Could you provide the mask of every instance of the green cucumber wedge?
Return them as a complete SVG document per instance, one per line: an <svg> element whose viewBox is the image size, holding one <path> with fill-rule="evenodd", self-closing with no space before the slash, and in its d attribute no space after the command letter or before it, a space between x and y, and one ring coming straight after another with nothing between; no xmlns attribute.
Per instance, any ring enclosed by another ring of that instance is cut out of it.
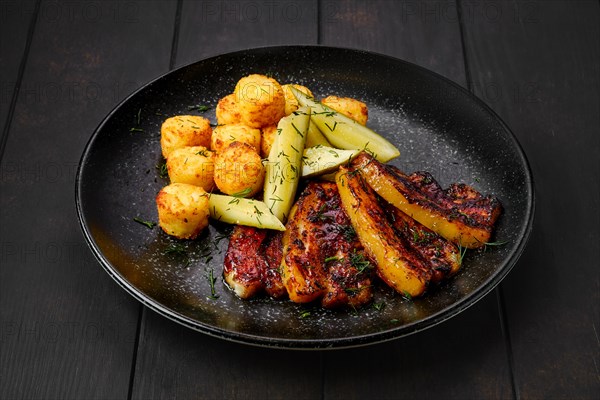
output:
<svg viewBox="0 0 600 400"><path fill-rule="evenodd" d="M306 148L313 147L318 146L318 145L331 147L331 145L323 134L319 129L314 123L313 121L310 121L306 142Z"/></svg>
<svg viewBox="0 0 600 400"><path fill-rule="evenodd" d="M358 150L343 150L325 146L317 145L319 146L309 147L305 148L302 166L302 177L306 178L326 174L337 170L339 166L348 163L361 152Z"/></svg>
<svg viewBox="0 0 600 400"><path fill-rule="evenodd" d="M277 127L277 135L271 149L266 167L266 173L263 200L271 211L282 223L286 222L290 210L294 202L302 167L302 162L311 114L310 108L301 106L298 110L280 120Z"/></svg>
<svg viewBox="0 0 600 400"><path fill-rule="evenodd" d="M263 229L270 229L284 231L285 227L278 218L273 215L265 203L259 200L223 195L213 194L209 194L209 207L210 217L221 222L255 227Z"/></svg>
<svg viewBox="0 0 600 400"><path fill-rule="evenodd" d="M326 106L294 88L290 88L301 106L309 107L312 110L311 119L314 123L325 136L332 146L342 149L347 149L364 150L371 154L381 162L386 162L401 155L399 150L390 142L369 128L360 124L352 119Z"/></svg>

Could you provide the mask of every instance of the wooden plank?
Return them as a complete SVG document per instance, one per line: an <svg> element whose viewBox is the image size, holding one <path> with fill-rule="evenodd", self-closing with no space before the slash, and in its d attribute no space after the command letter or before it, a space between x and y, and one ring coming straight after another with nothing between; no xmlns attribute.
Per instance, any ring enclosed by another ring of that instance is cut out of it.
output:
<svg viewBox="0 0 600 400"><path fill-rule="evenodd" d="M90 1L86 2L42 2L33 41L3 159L0 204L1 265L0 270L0 309L2 351L0 355L1 398L127 398L140 306L104 273L87 248L77 221L73 194L76 168L85 144L96 126L116 103L141 84L168 69L175 8L175 4L167 1L137 2Z"/></svg>
<svg viewBox="0 0 600 400"><path fill-rule="evenodd" d="M325 381L324 398L376 398L381 399L410 398L455 399L476 398L513 398L510 369L495 296L490 294L474 307L451 320L417 335L369 348L325 355ZM464 86L467 82L464 65L456 3L448 1L413 2L409 1L383 1L324 1L322 6L321 29L322 44L347 46L388 54L417 64L432 70Z"/></svg>
<svg viewBox="0 0 600 400"><path fill-rule="evenodd" d="M318 39L316 26L317 16L317 0L301 1L289 0L275 1L269 0L247 1L233 1L202 0L198 1L184 1L178 47L177 67L214 55L256 47L280 45L293 43L298 44L316 44Z"/></svg>
<svg viewBox="0 0 600 400"><path fill-rule="evenodd" d="M16 94L15 90L21 77L28 53L27 48L28 38L33 32L37 13L35 0L29 0L20 2L14 1L0 2L0 127L0 159L1 159L5 142L5 136L8 129L9 119L9 114L13 104L13 100Z"/></svg>
<svg viewBox="0 0 600 400"><path fill-rule="evenodd" d="M504 343L499 333L495 296L490 295L463 313L442 324L411 336L373 346L332 353L324 354L324 370L325 376L324 399L362 399L369 398L381 400L388 399L512 399L509 365L505 357Z"/></svg>
<svg viewBox="0 0 600 400"><path fill-rule="evenodd" d="M506 301L508 327L513 349L517 393L524 398L597 398L600 392L598 335L600 320L598 280L599 238L599 139L600 123L599 72L600 58L598 43L600 21L598 1L529 1L521 3L496 2L476 11L473 1L463 6L467 57L475 90L509 125L523 146L530 160L536 185L537 207L533 235L522 259L502 286Z"/></svg>
<svg viewBox="0 0 600 400"><path fill-rule="evenodd" d="M139 346L139 361L134 384L133 399L170 399L174 398L225 399L287 399L291 398L316 399L321 398L321 357L319 353L275 350L250 346L231 342L207 336L178 325L151 311L146 311Z"/></svg>
<svg viewBox="0 0 600 400"><path fill-rule="evenodd" d="M158 316L152 312L145 312L144 323L141 332L132 398L204 398L208 399L261 398L321 398L321 359L318 353L288 352L250 347L213 338L190 330ZM317 44L317 1L290 2L248 1L225 2L215 1L185 1L182 8L176 65L182 65L208 56L251 47L296 42Z"/></svg>
<svg viewBox="0 0 600 400"><path fill-rule="evenodd" d="M326 45L357 48L382 53L421 65L450 79L464 86L466 85L464 66L462 62L462 49L455 1L441 0L426 1L360 0L323 0L321 7L320 43Z"/></svg>

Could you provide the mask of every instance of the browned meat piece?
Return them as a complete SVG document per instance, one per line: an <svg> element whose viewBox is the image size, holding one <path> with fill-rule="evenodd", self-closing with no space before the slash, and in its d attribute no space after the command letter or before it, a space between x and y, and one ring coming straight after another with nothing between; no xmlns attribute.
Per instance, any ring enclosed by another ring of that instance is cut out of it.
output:
<svg viewBox="0 0 600 400"><path fill-rule="evenodd" d="M365 255L363 250L357 251L352 250L345 253L347 257L342 257L343 253L341 252L327 263L326 291L321 301L324 308L335 308L347 305L353 307L357 307L369 303L372 299L371 274L371 270L374 266Z"/></svg>
<svg viewBox="0 0 600 400"><path fill-rule="evenodd" d="M295 302L310 302L320 299L324 307L337 307L345 305L359 306L370 301L372 297L371 276L372 264L366 257L363 249L342 206L336 185L329 182L310 182L291 211L283 238L282 278L291 300Z"/></svg>
<svg viewBox="0 0 600 400"><path fill-rule="evenodd" d="M281 262L283 255L282 240L283 232L279 231L268 231L264 249L264 253L267 263L267 267L264 272L263 278L264 288L267 293L274 298L280 298L286 296L287 292L283 284L280 272Z"/></svg>
<svg viewBox="0 0 600 400"><path fill-rule="evenodd" d="M273 297L280 297L286 294L278 271L281 258L281 235L273 234L269 231L256 228L238 225L232 232L224 262L224 277L226 282L238 296L245 299L253 297L263 290Z"/></svg>
<svg viewBox="0 0 600 400"><path fill-rule="evenodd" d="M398 176L408 179L414 186L419 191L427 198L434 202L432 206L436 206L442 210L446 210L447 214L449 220L458 219L466 225L483 228L491 232L497 219L501 212L501 205L497 198L490 196L484 196L473 188L465 184L452 183L448 189L444 190L432 176L427 172L416 172L408 176L404 175L396 167L388 166L388 168Z"/></svg>
<svg viewBox="0 0 600 400"><path fill-rule="evenodd" d="M343 207L349 216L352 224L367 253L376 263L376 271L378 276L389 286L401 294L410 297L422 295L426 291L432 275L431 265L414 250L410 246L408 242L397 235L390 222L374 191L365 181L361 174L356 170L350 170L345 167L340 167L340 171L336 175L336 182L341 198Z"/></svg>
<svg viewBox="0 0 600 400"><path fill-rule="evenodd" d="M224 261L224 277L226 282L240 298L248 298L252 297L263 288L262 278L263 272L267 267L267 263L265 259L259 252L262 244L266 237L266 231L255 228L237 225L234 229L230 237L228 248Z"/></svg>
<svg viewBox="0 0 600 400"><path fill-rule="evenodd" d="M419 222L447 239L464 247L473 248L480 247L489 241L495 224L501 212L501 204L495 197L482 195L470 187L464 184L453 184L447 190L443 190L430 174L425 172L418 172L408 176L394 166L382 164L365 153L361 153L353 162L353 166L357 169L372 188L383 198Z"/></svg>
<svg viewBox="0 0 600 400"><path fill-rule="evenodd" d="M457 245L445 239L416 221L394 206L387 204L386 209L388 217L397 236L407 242L407 246L416 251L431 268L432 271L431 282L438 282L456 273L459 269L461 265L461 257L460 250Z"/></svg>

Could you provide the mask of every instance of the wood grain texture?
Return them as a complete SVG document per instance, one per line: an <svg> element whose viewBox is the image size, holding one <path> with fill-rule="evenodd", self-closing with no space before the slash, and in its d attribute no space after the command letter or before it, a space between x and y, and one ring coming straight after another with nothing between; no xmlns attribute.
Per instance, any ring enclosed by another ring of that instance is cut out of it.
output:
<svg viewBox="0 0 600 400"><path fill-rule="evenodd" d="M305 352L277 350L248 346L210 337L176 324L149 310L145 316L139 347L138 366L135 376L133 399L258 399L317 399L321 398L321 355L317 352Z"/></svg>
<svg viewBox="0 0 600 400"><path fill-rule="evenodd" d="M138 316L140 308L100 267L85 244L76 216L74 198L76 168L85 144L96 126L117 102L142 83L167 70L173 24L163 24L164 18L174 22L174 5L169 2L91 2L42 3L2 164L2 190L0 194L0 220L1 250L0 287L2 350L0 357L1 398L36 398L87 399L125 398L128 392Z"/></svg>
<svg viewBox="0 0 600 400"><path fill-rule="evenodd" d="M0 398L7 398L140 398L286 398L317 399L390 398L474 399L487 398L560 399L596 399L600 393L600 296L599 283L600 170L599 64L600 8L597 1L524 1L310 0L253 1L183 0L179 30L175 32L176 1L116 1L42 1L0 171ZM471 88L508 123L528 154L536 181L537 209L533 235L523 257L498 290L455 318L416 335L364 348L324 352L296 352L256 348L220 340L188 330L144 308L139 338L135 336L141 306L108 277L88 250L78 226L73 199L75 172L82 151L95 126L121 99L147 81L169 70L171 54L177 55L172 66L183 65L205 57L255 46L316 43L375 51L414 62ZM0 122L4 124L23 53L35 1L0 1ZM502 335L498 298L506 313L508 337ZM175 49L171 38L178 31ZM510 386L513 374L517 391Z"/></svg>
<svg viewBox="0 0 600 400"><path fill-rule="evenodd" d="M324 354L324 368L325 374L324 399L362 399L369 398L381 400L388 399L512 399L513 395L510 383L510 372L503 340L499 333L499 323L495 297L492 293L468 310L446 322L412 336L373 346Z"/></svg>
<svg viewBox="0 0 600 400"><path fill-rule="evenodd" d="M464 86L466 84L459 25L455 2L447 0L422 1L402 0L378 0L372 1L322 0L320 16L321 25L320 43L326 45L356 48L385 54L418 64L442 75Z"/></svg>
<svg viewBox="0 0 600 400"><path fill-rule="evenodd" d="M267 0L243 1L196 0L183 2L178 48L177 67L211 56L256 47L290 44L317 44L317 0L283 0L277 1Z"/></svg>
<svg viewBox="0 0 600 400"><path fill-rule="evenodd" d="M320 353L292 352L251 347L212 338L193 331L146 311L142 327L132 394L133 399L162 398L242 399L285 399L289 398L318 399L322 394L322 369ZM176 65L182 65L211 55L258 46L292 43L316 44L317 34L317 1L284 1L280 2L258 1L237 1L228 3L217 1L185 1L182 8ZM296 9L300 10L295 14L284 14L286 9L290 13Z"/></svg>
<svg viewBox="0 0 600 400"><path fill-rule="evenodd" d="M475 92L491 105L509 125L523 146L530 160L536 185L537 207L533 234L524 256L502 285L505 294L508 325L514 352L515 377L519 396L529 399L571 398L576 399L598 398L600 394L600 357L598 334L600 325L599 257L599 194L600 124L599 71L600 59L598 43L600 21L598 1L530 1L522 3L495 2L496 10L488 10L488 15L466 10L468 3L464 4L466 49Z"/></svg>
<svg viewBox="0 0 600 400"><path fill-rule="evenodd" d="M35 0L28 0L20 2L0 2L0 160L1 160L11 119L9 115L14 106L13 102L16 95L24 67L27 61L28 51L27 43L32 35L38 10Z"/></svg>
<svg viewBox="0 0 600 400"><path fill-rule="evenodd" d="M496 297L492 292L476 306L451 320L411 337L365 349L325 354L325 398L376 398L380 399L411 398L451 399L480 398L513 398L505 341L502 335ZM402 1L395 2L382 0L377 2L355 1L323 1L322 25L321 29L323 44L348 46L388 54L417 64L432 70L464 86L467 82L464 66L459 23L454 2L440 1L424 2ZM355 374L361 379L347 379Z"/></svg>

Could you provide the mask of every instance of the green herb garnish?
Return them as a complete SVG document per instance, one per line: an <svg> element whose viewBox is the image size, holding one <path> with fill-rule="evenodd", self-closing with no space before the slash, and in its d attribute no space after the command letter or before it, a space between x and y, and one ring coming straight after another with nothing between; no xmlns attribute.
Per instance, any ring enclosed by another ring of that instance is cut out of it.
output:
<svg viewBox="0 0 600 400"><path fill-rule="evenodd" d="M215 284L217 279L214 275L214 271L211 267L209 270L208 268L208 273L207 278L208 278L211 291L211 295L208 298L212 300L219 298L219 297L216 293Z"/></svg>
<svg viewBox="0 0 600 400"><path fill-rule="evenodd" d="M372 268L371 264L369 260L365 259L364 255L355 251L350 255L350 264L355 267L358 271L360 273L364 272L367 269Z"/></svg>
<svg viewBox="0 0 600 400"><path fill-rule="evenodd" d="M177 243L172 243L164 250L164 254L171 255L179 256L183 256L187 255L187 251L185 247L181 244Z"/></svg>
<svg viewBox="0 0 600 400"><path fill-rule="evenodd" d="M167 162L162 162L156 165L156 166L158 173L160 177L165 179L168 178L168 169L166 163Z"/></svg>
<svg viewBox="0 0 600 400"><path fill-rule="evenodd" d="M252 189L251 188L247 188L243 190L235 193L230 196L237 197L244 197L251 193Z"/></svg>
<svg viewBox="0 0 600 400"><path fill-rule="evenodd" d="M137 217L134 217L133 220L134 221L143 225L144 225L150 229L154 229L152 228L157 224L154 222L143 220Z"/></svg>
<svg viewBox="0 0 600 400"><path fill-rule="evenodd" d="M467 247L463 247L460 243L458 244L459 250L459 257L460 257L458 261L462 267L463 259L468 249Z"/></svg>
<svg viewBox="0 0 600 400"><path fill-rule="evenodd" d="M483 244L486 246L501 246L506 244L510 241L498 241L496 242L487 242Z"/></svg>
<svg viewBox="0 0 600 400"><path fill-rule="evenodd" d="M207 111L211 108L210 106L202 105L191 105L193 106L188 106L187 109L191 111L191 110L195 110L202 113Z"/></svg>

